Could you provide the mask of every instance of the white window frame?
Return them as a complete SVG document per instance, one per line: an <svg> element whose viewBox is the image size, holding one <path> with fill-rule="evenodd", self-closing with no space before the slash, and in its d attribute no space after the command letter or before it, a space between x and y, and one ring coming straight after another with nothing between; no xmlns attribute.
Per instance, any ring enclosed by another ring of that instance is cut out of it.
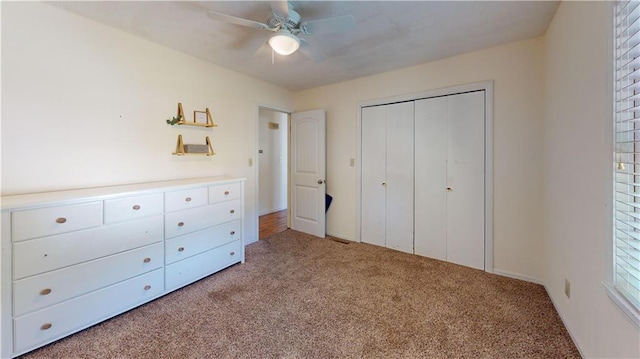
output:
<svg viewBox="0 0 640 359"><path fill-rule="evenodd" d="M640 327L640 1L616 1L613 12L614 46L613 86L614 96L614 120L613 125L614 145L613 178L613 285L605 285L609 296L633 322L636 326Z"/></svg>

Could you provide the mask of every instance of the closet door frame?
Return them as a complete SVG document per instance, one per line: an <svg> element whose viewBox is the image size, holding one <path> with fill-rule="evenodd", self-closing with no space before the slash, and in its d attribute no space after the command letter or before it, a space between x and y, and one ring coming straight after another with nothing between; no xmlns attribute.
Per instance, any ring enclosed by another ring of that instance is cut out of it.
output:
<svg viewBox="0 0 640 359"><path fill-rule="evenodd" d="M356 159L358 164L357 169L357 190L356 209L357 213L356 238L362 243L362 205L362 168L361 164L362 154L362 108L370 106L383 105L395 103L463 93L484 90L485 94L485 196L485 253L484 266L486 272L493 273L493 175L493 80L430 90L409 94L389 97L358 103L357 132L357 150Z"/></svg>

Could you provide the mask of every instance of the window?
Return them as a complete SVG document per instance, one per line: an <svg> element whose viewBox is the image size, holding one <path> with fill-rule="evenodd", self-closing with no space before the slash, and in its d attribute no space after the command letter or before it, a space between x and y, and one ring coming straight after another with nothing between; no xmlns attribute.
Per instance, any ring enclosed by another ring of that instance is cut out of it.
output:
<svg viewBox="0 0 640 359"><path fill-rule="evenodd" d="M629 302L627 304L636 317L640 306L640 1L618 1L615 7L615 60L614 64L615 120L614 130L615 136L614 194L614 288Z"/></svg>

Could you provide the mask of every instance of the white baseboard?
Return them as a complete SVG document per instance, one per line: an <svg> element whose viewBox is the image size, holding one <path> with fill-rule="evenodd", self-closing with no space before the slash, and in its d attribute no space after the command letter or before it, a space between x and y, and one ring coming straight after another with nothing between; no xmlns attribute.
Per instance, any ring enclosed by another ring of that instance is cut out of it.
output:
<svg viewBox="0 0 640 359"><path fill-rule="evenodd" d="M494 268L492 273L495 274L508 277L525 281L537 284L544 285L544 281L541 279L521 274L500 269Z"/></svg>
<svg viewBox="0 0 640 359"><path fill-rule="evenodd" d="M582 349L582 346L574 334L574 332L562 313L559 309L547 286L542 279L537 278L508 271L498 269L494 268L493 273L499 275L534 283L539 284L543 286L554 307L554 308L560 317L572 340L576 346L582 358L586 358L585 354Z"/></svg>
<svg viewBox="0 0 640 359"><path fill-rule="evenodd" d="M565 317L558 307L546 284L543 284L544 288L554 307L556 311L560 317L572 340L576 346L582 358L586 358L586 356L582 349L583 346L581 344L577 339L572 328L569 324Z"/></svg>
<svg viewBox="0 0 640 359"><path fill-rule="evenodd" d="M280 208L271 209L262 211L257 214L260 216L272 213L277 212L284 210L288 209L287 208L285 205L284 207Z"/></svg>

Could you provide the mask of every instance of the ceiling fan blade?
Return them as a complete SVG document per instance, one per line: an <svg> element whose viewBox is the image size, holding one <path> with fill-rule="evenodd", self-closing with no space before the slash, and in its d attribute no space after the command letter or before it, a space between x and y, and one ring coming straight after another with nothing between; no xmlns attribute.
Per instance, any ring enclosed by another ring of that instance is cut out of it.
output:
<svg viewBox="0 0 640 359"><path fill-rule="evenodd" d="M275 14L283 18L283 19L287 19L289 15L289 6L287 1L285 0L282 0L278 1L271 1L271 8L274 14Z"/></svg>
<svg viewBox="0 0 640 359"><path fill-rule="evenodd" d="M315 20L302 23L300 27L305 34L324 34L329 33L346 31L351 30L355 28L355 21L352 15L346 15L342 16Z"/></svg>
<svg viewBox="0 0 640 359"><path fill-rule="evenodd" d="M244 47L249 54L255 55L266 45L268 48L267 41L269 37L270 36L254 36L254 37L245 43Z"/></svg>
<svg viewBox="0 0 640 359"><path fill-rule="evenodd" d="M320 62L326 59L326 55L323 53L318 49L314 47L305 40L300 38L300 46L299 51L303 54L316 62Z"/></svg>
<svg viewBox="0 0 640 359"><path fill-rule="evenodd" d="M250 27L258 29L269 29L269 25L255 21L237 17L225 14L212 11L208 11L207 14L211 19L225 22L243 26Z"/></svg>

